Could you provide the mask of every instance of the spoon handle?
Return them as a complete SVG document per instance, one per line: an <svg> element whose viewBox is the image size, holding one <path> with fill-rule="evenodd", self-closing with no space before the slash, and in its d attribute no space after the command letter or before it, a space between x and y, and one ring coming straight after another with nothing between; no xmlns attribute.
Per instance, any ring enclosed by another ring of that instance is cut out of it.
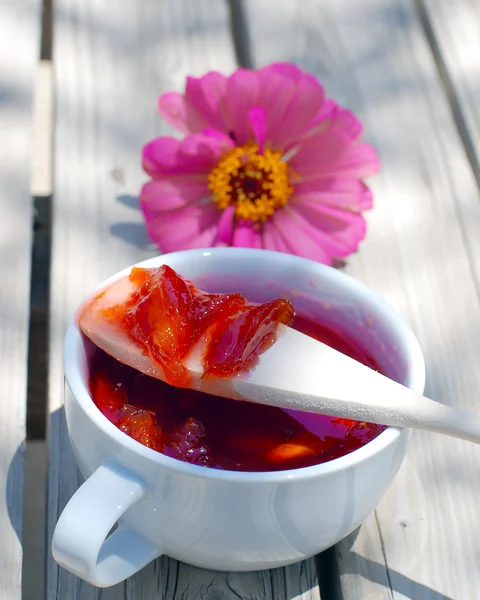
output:
<svg viewBox="0 0 480 600"><path fill-rule="evenodd" d="M326 345L286 327L274 345L260 356L258 363L246 378L239 378L233 382L234 391L239 397L262 404L272 405L287 409L336 416L387 425L429 430L480 444L480 418L427 398L363 365Z"/></svg>

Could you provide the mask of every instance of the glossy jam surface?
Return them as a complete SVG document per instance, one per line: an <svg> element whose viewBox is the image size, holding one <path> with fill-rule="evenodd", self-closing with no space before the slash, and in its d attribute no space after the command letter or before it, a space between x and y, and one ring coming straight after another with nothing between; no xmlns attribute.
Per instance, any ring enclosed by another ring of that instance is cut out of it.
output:
<svg viewBox="0 0 480 600"><path fill-rule="evenodd" d="M157 269L132 268L130 279L136 289L126 303L102 311L104 317L121 325L136 342L140 343L155 361L161 365L169 384L181 387L189 386L189 374L183 363L195 346L201 341L204 376L228 377L252 366L257 356L274 342L276 328L279 323L290 324L294 312L291 303L280 298L260 305L249 303L241 294L210 294L197 289L192 283L184 279L171 268L165 265Z"/></svg>
<svg viewBox="0 0 480 600"><path fill-rule="evenodd" d="M105 416L120 429L141 443L168 456L199 465L221 469L245 471L274 471L304 467L328 461L349 453L370 441L383 430L383 426L324 416L295 413L276 408L212 396L195 391L172 386L147 376L119 363L99 349L95 349L90 362L90 387L95 403ZM294 320L292 326L373 368L377 368L368 353L347 340L319 325L297 316Z"/></svg>

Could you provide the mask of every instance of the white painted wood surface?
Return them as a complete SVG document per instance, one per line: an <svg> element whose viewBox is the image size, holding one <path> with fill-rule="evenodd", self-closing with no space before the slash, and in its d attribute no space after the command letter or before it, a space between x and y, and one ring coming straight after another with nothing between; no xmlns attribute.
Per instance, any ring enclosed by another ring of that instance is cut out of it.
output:
<svg viewBox="0 0 480 600"><path fill-rule="evenodd" d="M32 215L30 190L32 131L32 102L35 66L38 56L40 23L39 4L36 0L18 0L18 2L0 2L0 270L1 284L0 301L0 542L0 599L21 600L22 548L22 519L24 450L26 407L28 328Z"/></svg>
<svg viewBox="0 0 480 600"><path fill-rule="evenodd" d="M480 88L480 3L476 0L418 0L431 31L432 36L438 47L447 77L454 91L455 110L460 112L461 124L465 129L473 155L472 159L477 175L477 182L480 182L480 109L479 104Z"/></svg>
<svg viewBox="0 0 480 600"><path fill-rule="evenodd" d="M427 42L412 3L406 0L306 0L280 3L273 0L246 0L247 21L250 25L251 54L255 67L277 60L291 60L318 75L325 84L328 94L355 111L364 121L368 138L378 150L383 165L382 173L371 181L377 205L369 216L369 234L359 253L348 262L348 271L384 295L406 317L420 339L426 357L428 376L427 394L439 401L479 414L480 307L479 302L480 252L480 196L451 117L450 110ZM478 500L480 496L480 447L428 433L412 435L408 459L385 499L355 537L346 540L337 549L341 592L346 600L414 599L419 600L471 599L480 597L480 549ZM443 2L431 1L432 12Z"/></svg>
<svg viewBox="0 0 480 600"><path fill-rule="evenodd" d="M31 191L33 196L49 196L52 192L52 145L53 125L52 121L53 115L53 97L52 64L50 60L41 60L37 66L35 81L35 91L33 113L34 126L32 179L31 184Z"/></svg>
<svg viewBox="0 0 480 600"><path fill-rule="evenodd" d="M155 0L126 0L119 11L101 0L57 0L55 4L54 82L56 103L55 108L54 165L55 173L50 325L50 357L49 426L48 545L58 515L81 482L70 447L63 414L63 377L61 355L65 327L84 295L109 275L137 261L157 253L148 243L135 197L145 177L140 170L141 146L157 133L167 132L156 113L156 101L161 92L183 88L186 74L199 75L212 68L229 73L235 66L233 43L229 30L227 3L222 0L174 0L161 3ZM125 583L103 591L97 590L56 566L48 549L47 600L136 599L148 600L159 597L214 598L289 598L320 599L314 559L285 569L249 574L222 574L198 570L165 558L150 565Z"/></svg>

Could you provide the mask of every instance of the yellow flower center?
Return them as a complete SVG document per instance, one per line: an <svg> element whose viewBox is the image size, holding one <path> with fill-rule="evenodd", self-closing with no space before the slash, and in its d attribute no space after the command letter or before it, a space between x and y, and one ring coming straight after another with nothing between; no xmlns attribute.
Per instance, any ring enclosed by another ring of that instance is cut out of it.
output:
<svg viewBox="0 0 480 600"><path fill-rule="evenodd" d="M293 188L290 182L288 165L282 158L282 154L267 148L260 154L258 144L250 142L242 146L236 147L226 152L219 160L218 164L211 172L208 177L209 182L208 186L219 209L223 210L230 206L235 205L234 213L237 218L248 220L258 224L265 222L278 208L287 204L293 192Z"/></svg>

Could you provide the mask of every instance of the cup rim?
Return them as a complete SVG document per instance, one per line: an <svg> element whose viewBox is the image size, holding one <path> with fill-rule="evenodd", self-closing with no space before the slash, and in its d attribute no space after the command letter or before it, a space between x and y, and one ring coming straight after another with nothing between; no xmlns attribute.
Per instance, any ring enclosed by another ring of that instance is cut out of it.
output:
<svg viewBox="0 0 480 600"><path fill-rule="evenodd" d="M223 470L191 464L165 455L141 444L120 430L104 416L94 403L91 397L77 357L80 345L83 352L83 341L74 316L68 327L65 335L63 357L65 378L74 400L103 433L118 445L169 471L196 478L213 479L218 481L251 483L258 482L278 483L300 479L302 480L320 477L348 469L379 453L397 440L404 431L404 428L390 426L365 445L343 456L323 463L301 468L279 471L266 471L256 472ZM425 362L419 342L403 318L384 298L353 277L328 266L305 258L263 249L221 247L215 248L184 250L156 256L136 263L116 273L104 281L94 290L88 294L87 299L119 278L130 273L133 266L146 268L163 264L164 260L197 256L209 256L213 254L231 260L233 256L259 256L271 255L272 260L290 261L322 274L366 295L372 303L386 315L395 329L398 338L404 346L409 357L409 367L404 385L418 393L423 393L425 382Z"/></svg>

